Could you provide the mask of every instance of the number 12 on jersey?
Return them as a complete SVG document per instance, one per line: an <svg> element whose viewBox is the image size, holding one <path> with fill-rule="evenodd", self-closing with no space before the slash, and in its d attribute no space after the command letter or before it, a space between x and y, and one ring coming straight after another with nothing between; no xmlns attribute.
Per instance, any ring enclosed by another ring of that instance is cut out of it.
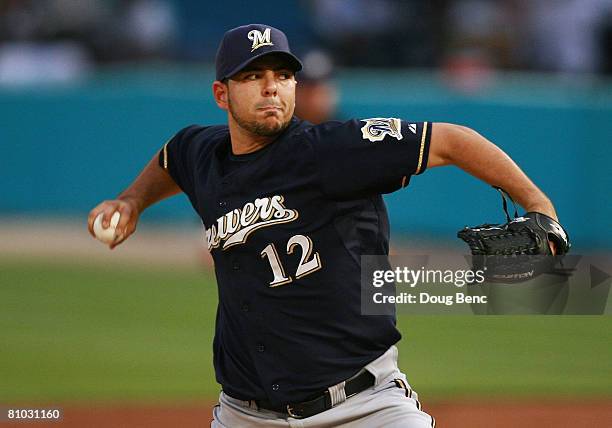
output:
<svg viewBox="0 0 612 428"><path fill-rule="evenodd" d="M312 241L309 237L302 235L294 235L288 240L286 250L287 254L292 254L296 246L300 246L302 251L300 260L295 273L295 280L319 270L322 266L318 252L312 254L312 249L313 245ZM274 244L270 244L265 247L261 253L262 258L267 257L273 272L274 277L269 286L274 287L290 283L294 278L286 275Z"/></svg>

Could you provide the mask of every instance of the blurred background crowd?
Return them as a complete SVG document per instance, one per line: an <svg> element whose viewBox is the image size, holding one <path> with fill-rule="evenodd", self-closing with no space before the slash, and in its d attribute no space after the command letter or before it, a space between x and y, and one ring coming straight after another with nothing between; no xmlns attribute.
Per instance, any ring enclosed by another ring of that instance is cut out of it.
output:
<svg viewBox="0 0 612 428"><path fill-rule="evenodd" d="M0 0L0 82L7 84L34 81L73 79L99 66L110 63L153 61L186 62L212 62L220 35L229 28L252 20L254 10L258 17L271 17L266 22L285 30L299 55L317 48L327 52L336 65L345 67L434 68L459 71L501 69L608 75L612 73L612 0L310 0L250 2L216 2L197 0Z"/></svg>

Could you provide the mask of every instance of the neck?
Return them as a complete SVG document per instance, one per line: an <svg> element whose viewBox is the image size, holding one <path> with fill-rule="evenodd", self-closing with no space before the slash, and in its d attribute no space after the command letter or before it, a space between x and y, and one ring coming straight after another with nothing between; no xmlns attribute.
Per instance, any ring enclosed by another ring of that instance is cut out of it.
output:
<svg viewBox="0 0 612 428"><path fill-rule="evenodd" d="M255 135L248 131L238 126L229 127L232 149L232 153L237 155L250 153L261 149L273 141L275 136L268 137Z"/></svg>
<svg viewBox="0 0 612 428"><path fill-rule="evenodd" d="M228 124L230 135L232 149L232 153L238 155L251 153L261 149L271 143L277 138L278 134L270 136L263 136L255 134L240 126L234 119L231 114L228 114Z"/></svg>

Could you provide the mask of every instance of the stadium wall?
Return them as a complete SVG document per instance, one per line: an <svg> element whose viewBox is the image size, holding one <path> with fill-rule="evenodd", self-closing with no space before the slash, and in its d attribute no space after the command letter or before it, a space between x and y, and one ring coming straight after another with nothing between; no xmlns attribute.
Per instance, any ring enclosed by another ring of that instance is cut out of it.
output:
<svg viewBox="0 0 612 428"><path fill-rule="evenodd" d="M99 200L111 198L128 184L146 162L176 130L193 123L216 123L225 121L224 114L213 103L210 86L212 75L209 69L199 68L178 70L161 68L144 70L109 70L68 86L13 88L0 88L0 145L2 152L0 216L84 216ZM378 72L364 70L339 72L337 79L341 93L340 117L392 116L417 121L441 121L463 124L475 129L502 147L555 202L562 223L567 227L578 249L609 249L612 238L610 192L612 185L612 83L604 81L570 81L561 77L512 75L492 76L479 82L477 92L457 88L458 81L446 79L443 75L418 72ZM408 238L454 238L457 228L485 221L504 221L499 195L487 186L454 168L438 168L413 178L409 187L386 197L394 234ZM144 217L145 221L197 222L185 197L179 196L152 208Z"/></svg>

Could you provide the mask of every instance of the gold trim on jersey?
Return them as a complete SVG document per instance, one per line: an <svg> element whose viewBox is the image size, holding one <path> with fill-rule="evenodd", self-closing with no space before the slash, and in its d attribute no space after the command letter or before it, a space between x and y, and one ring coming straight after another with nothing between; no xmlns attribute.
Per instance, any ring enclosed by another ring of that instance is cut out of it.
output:
<svg viewBox="0 0 612 428"><path fill-rule="evenodd" d="M164 145L163 148L163 168L167 170L168 168L168 161L167 146L170 141L169 139Z"/></svg>
<svg viewBox="0 0 612 428"><path fill-rule="evenodd" d="M424 154L425 144L428 126L428 122L424 122L423 127L419 156L419 159L417 167L415 174L419 174L421 171L423 158Z"/></svg>

